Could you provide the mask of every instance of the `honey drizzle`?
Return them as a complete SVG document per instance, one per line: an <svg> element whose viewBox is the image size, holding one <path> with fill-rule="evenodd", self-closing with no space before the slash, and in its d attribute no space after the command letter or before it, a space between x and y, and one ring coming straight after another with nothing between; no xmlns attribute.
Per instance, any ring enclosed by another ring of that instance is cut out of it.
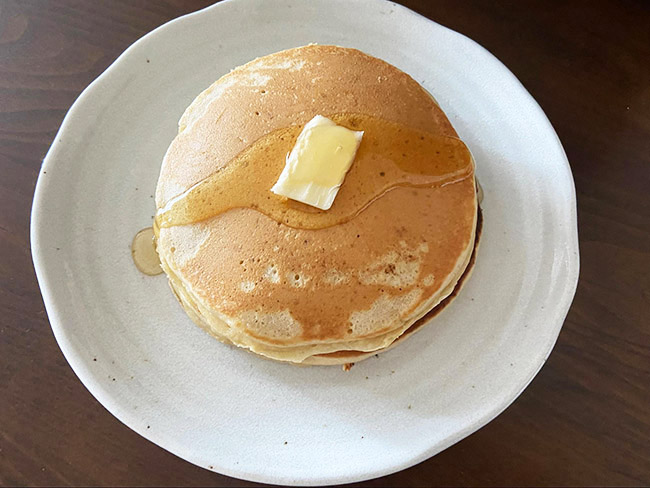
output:
<svg viewBox="0 0 650 488"><path fill-rule="evenodd" d="M160 265L160 261L155 246L155 235L153 227L148 227L139 231L135 236L132 242L131 248L132 258L136 267L143 273L150 276L154 276L162 273L163 271Z"/></svg>
<svg viewBox="0 0 650 488"><path fill-rule="evenodd" d="M235 208L252 208L285 225L301 229L320 229L344 223L352 219L385 193L398 187L433 188L455 183L470 177L473 169L471 153L460 139L423 132L368 115L343 113L329 116L335 122L350 129L364 131L364 136L352 166L331 208L326 211L274 194L269 190L277 180L284 166L286 156L293 147L303 126L292 126L276 130L259 139L226 165L170 201L156 215L155 226L161 228L200 222Z"/></svg>

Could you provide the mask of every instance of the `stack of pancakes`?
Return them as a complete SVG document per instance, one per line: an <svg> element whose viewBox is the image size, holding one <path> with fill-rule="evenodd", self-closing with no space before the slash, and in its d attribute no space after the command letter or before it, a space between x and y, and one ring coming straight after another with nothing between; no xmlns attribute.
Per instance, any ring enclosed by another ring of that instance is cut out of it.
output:
<svg viewBox="0 0 650 488"><path fill-rule="evenodd" d="M475 246L478 210L473 165L471 177L437 188L398 187L380 196L351 220L329 227L312 230L289 227L252 208L235 208L202 221L157 229L157 248L162 266L180 303L195 322L224 343L234 344L271 359L306 364L342 364L357 361L387 348L451 293L467 269ZM359 113L377 117L417 130L443 136L458 137L446 116L429 94L408 75L389 64L357 50L333 46L310 45L261 57L224 75L194 100L180 120L178 133L164 159L155 197L158 210L226 165L255 142L276 129L305 124L317 114Z"/></svg>

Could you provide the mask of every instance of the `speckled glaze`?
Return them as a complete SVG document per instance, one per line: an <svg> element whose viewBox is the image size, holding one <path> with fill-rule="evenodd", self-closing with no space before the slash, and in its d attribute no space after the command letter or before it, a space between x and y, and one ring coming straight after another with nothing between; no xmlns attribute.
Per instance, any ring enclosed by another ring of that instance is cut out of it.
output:
<svg viewBox="0 0 650 488"><path fill-rule="evenodd" d="M156 444L197 465L235 477L268 483L307 485L346 483L381 476L407 467L428 458L480 428L505 409L529 383L550 354L575 291L578 275L578 251L574 185L565 153L549 121L525 89L499 61L474 42L397 5L380 0L326 0L298 1L230 0L166 24L137 42L85 90L70 110L44 162L35 193L31 231L33 259L53 331L72 368L95 397L121 421ZM150 224L154 209L153 195L162 157L175 134L182 111L200 91L229 70L261 55L312 42L351 46L386 60L411 75L435 96L463 140L472 149L483 191L483 233L474 272L459 297L427 327L401 346L355 366L346 373L337 368L298 368L263 360L217 342L192 324L169 291L165 278L141 275L132 263L129 246L136 231Z"/></svg>

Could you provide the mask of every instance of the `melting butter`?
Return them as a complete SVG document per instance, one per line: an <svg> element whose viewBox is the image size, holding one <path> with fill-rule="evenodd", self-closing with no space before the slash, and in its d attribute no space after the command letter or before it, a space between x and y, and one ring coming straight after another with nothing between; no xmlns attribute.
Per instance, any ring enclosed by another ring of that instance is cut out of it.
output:
<svg viewBox="0 0 650 488"><path fill-rule="evenodd" d="M271 189L273 193L314 206L322 210L329 210L352 163L363 135L363 131L354 131L338 125L326 117L318 115L307 123L299 135L296 144L287 157L285 166L278 180Z"/></svg>
<svg viewBox="0 0 650 488"><path fill-rule="evenodd" d="M159 257L155 245L155 237L153 227L147 227L136 234L132 242L131 248L132 258L138 270L147 275L154 276L162 273L163 271L160 265Z"/></svg>
<svg viewBox="0 0 650 488"><path fill-rule="evenodd" d="M284 169L286 155L292 150L303 126L292 126L276 130L264 136L243 151L225 166L171 200L157 213L155 225L161 228L200 222L235 208L252 208L287 226L304 229L317 229L329 227L351 220L375 200L387 192L399 187L434 188L461 181L473 175L473 164L470 152L462 140L420 131L386 120L362 114L341 113L327 117L337 124L355 131L364 131L364 136L352 165L331 208L325 211L275 194L270 190Z"/></svg>

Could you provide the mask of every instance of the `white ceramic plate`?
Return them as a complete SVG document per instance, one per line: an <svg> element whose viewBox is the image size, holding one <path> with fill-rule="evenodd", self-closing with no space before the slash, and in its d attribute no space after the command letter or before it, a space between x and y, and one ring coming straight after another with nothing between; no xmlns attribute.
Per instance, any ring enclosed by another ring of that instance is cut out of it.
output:
<svg viewBox="0 0 650 488"><path fill-rule="evenodd" d="M31 230L33 259L50 321L61 350L85 386L118 419L154 443L199 466L239 478L272 483L309 485L351 482L388 474L422 461L472 433L504 410L530 382L551 352L574 294L578 275L578 253L574 187L569 166L558 137L540 108L509 70L479 45L398 5L379 0L275 0L231 0L168 23L138 41L86 89L71 108L43 164L34 199ZM161 160L184 109L199 92L229 70L255 57L312 42L351 46L381 58L409 73L435 96L476 157L478 175L485 191L483 236L474 273L458 298L428 327L392 351L358 364L347 374L337 367L299 368L267 361L215 341L192 323L177 304L163 276L153 278L140 275L131 261L129 245L136 231L151 224L154 190Z"/></svg>

